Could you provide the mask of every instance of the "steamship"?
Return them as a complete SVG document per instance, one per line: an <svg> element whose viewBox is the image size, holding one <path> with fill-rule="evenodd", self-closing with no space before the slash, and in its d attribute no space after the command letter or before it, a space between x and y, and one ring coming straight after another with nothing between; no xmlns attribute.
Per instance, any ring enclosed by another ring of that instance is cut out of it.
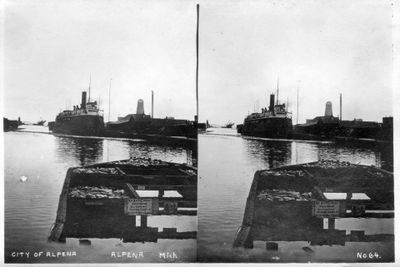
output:
<svg viewBox="0 0 400 267"><path fill-rule="evenodd" d="M286 110L285 104L275 104L275 95L271 93L270 98L270 104L268 108L262 108L261 113L253 113L249 115L244 119L244 123L237 126L237 132L241 134L246 136L250 136L270 138L291 138L293 130L292 127L292 122L291 113Z"/></svg>
<svg viewBox="0 0 400 267"><path fill-rule="evenodd" d="M65 110L61 112L57 115L54 123L49 123L49 129L55 133L67 134L76 135L92 135L97 136L102 134L104 130L104 123L103 116L102 112L98 109L96 100L91 102L86 100L86 91L82 91L82 95L81 106L77 105L73 107L73 110Z"/></svg>

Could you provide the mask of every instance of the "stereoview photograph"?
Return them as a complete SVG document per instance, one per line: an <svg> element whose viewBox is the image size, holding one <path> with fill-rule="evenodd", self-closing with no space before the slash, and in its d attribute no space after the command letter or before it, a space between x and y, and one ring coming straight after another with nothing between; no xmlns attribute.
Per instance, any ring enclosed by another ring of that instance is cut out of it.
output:
<svg viewBox="0 0 400 267"><path fill-rule="evenodd" d="M199 182L198 261L203 262L269 262L273 263L342 262L394 262L393 110L392 99L393 63L392 36L394 29L392 22L393 6L390 1L240 1L202 7L200 14L200 120L207 122L207 128L199 136Z"/></svg>
<svg viewBox="0 0 400 267"><path fill-rule="evenodd" d="M197 11L195 3L163 3L156 1L28 1L5 1L4 8L4 126L5 246L5 263L124 263L147 262L192 262L196 260L197 216L197 157L196 58Z"/></svg>
<svg viewBox="0 0 400 267"><path fill-rule="evenodd" d="M399 5L387 0L268 1L252 0L219 1L143 0L58 0L5 0L3 5L2 36L3 73L4 215L4 263L255 263L391 263L395 261L395 214L394 157L395 71L394 14Z"/></svg>

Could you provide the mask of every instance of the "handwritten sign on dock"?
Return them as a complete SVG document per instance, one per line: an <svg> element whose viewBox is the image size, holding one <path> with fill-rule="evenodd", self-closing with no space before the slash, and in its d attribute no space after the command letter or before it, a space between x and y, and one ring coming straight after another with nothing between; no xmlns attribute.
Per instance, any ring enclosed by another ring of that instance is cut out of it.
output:
<svg viewBox="0 0 400 267"><path fill-rule="evenodd" d="M345 203L341 201L315 201L314 203L313 201L312 214L313 216L323 218L329 218L340 217L344 215L346 211L345 208Z"/></svg>
<svg viewBox="0 0 400 267"><path fill-rule="evenodd" d="M158 199L154 198L136 199L131 198L133 199L126 199L124 205L124 213L127 215L146 215L157 214L159 209L159 206Z"/></svg>

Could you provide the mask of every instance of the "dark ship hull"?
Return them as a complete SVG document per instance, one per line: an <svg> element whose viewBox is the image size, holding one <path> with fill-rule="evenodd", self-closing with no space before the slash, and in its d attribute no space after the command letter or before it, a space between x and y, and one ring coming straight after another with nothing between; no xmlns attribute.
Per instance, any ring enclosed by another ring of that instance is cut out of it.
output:
<svg viewBox="0 0 400 267"><path fill-rule="evenodd" d="M107 123L107 134L112 135L117 132L120 133L132 133L138 135L145 134L153 134L169 136L181 136L193 138L197 138L197 129L194 124L194 123L187 120L166 119L154 118L140 119L134 120L133 115L130 119L125 121L119 122Z"/></svg>
<svg viewBox="0 0 400 267"><path fill-rule="evenodd" d="M103 117L99 116L91 115L79 115L77 116L73 116L61 118L57 119L52 127L52 131L55 133L75 135L83 135L87 136L92 135L101 135L104 131L104 124Z"/></svg>
<svg viewBox="0 0 400 267"><path fill-rule="evenodd" d="M274 94L270 94L270 103L269 108L262 108L261 113L252 113L246 117L243 124L237 126L237 132L245 136L250 136L268 138L292 138L293 130L292 124L292 120L290 114L286 109L285 104L275 104L275 98Z"/></svg>
<svg viewBox="0 0 400 267"><path fill-rule="evenodd" d="M238 133L247 136L261 137L268 138L292 138L292 122L291 118L284 118L274 117L272 118L261 118L249 121L245 121L243 125L238 125Z"/></svg>
<svg viewBox="0 0 400 267"><path fill-rule="evenodd" d="M6 118L3 117L3 131L5 132L10 131L14 131L18 129L18 126L22 124L20 120L21 119L15 120L10 120Z"/></svg>
<svg viewBox="0 0 400 267"><path fill-rule="evenodd" d="M104 132L104 122L102 114L97 107L97 103L95 100L94 102L86 101L86 91L82 91L82 98L80 107L78 106L74 106L73 110L65 110L59 113L56 117L55 122L49 122L48 127L53 133L73 135L96 136L101 136ZM90 85L89 88L90 91Z"/></svg>

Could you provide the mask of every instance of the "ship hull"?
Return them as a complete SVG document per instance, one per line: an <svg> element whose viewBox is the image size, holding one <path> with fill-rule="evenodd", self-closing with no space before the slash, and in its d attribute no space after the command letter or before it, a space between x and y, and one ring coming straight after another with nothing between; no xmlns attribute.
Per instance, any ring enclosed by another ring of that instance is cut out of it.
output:
<svg viewBox="0 0 400 267"><path fill-rule="evenodd" d="M52 130L54 133L89 136L96 135L98 136L104 132L104 124L103 117L99 116L89 115L81 115L77 116L65 117L61 119L57 119L52 128Z"/></svg>
<svg viewBox="0 0 400 267"><path fill-rule="evenodd" d="M245 136L249 136L269 138L291 138L293 130L292 129L292 120L289 118L278 118L262 118L254 120L249 121L245 121L244 124L238 127L238 132Z"/></svg>
<svg viewBox="0 0 400 267"><path fill-rule="evenodd" d="M156 119L150 119L141 121L130 120L125 122L108 124L107 127L107 131L110 135L114 132L132 133L139 134L157 134L169 136L183 136L193 138L197 138L197 129L193 124L188 121L184 120L178 120Z"/></svg>

